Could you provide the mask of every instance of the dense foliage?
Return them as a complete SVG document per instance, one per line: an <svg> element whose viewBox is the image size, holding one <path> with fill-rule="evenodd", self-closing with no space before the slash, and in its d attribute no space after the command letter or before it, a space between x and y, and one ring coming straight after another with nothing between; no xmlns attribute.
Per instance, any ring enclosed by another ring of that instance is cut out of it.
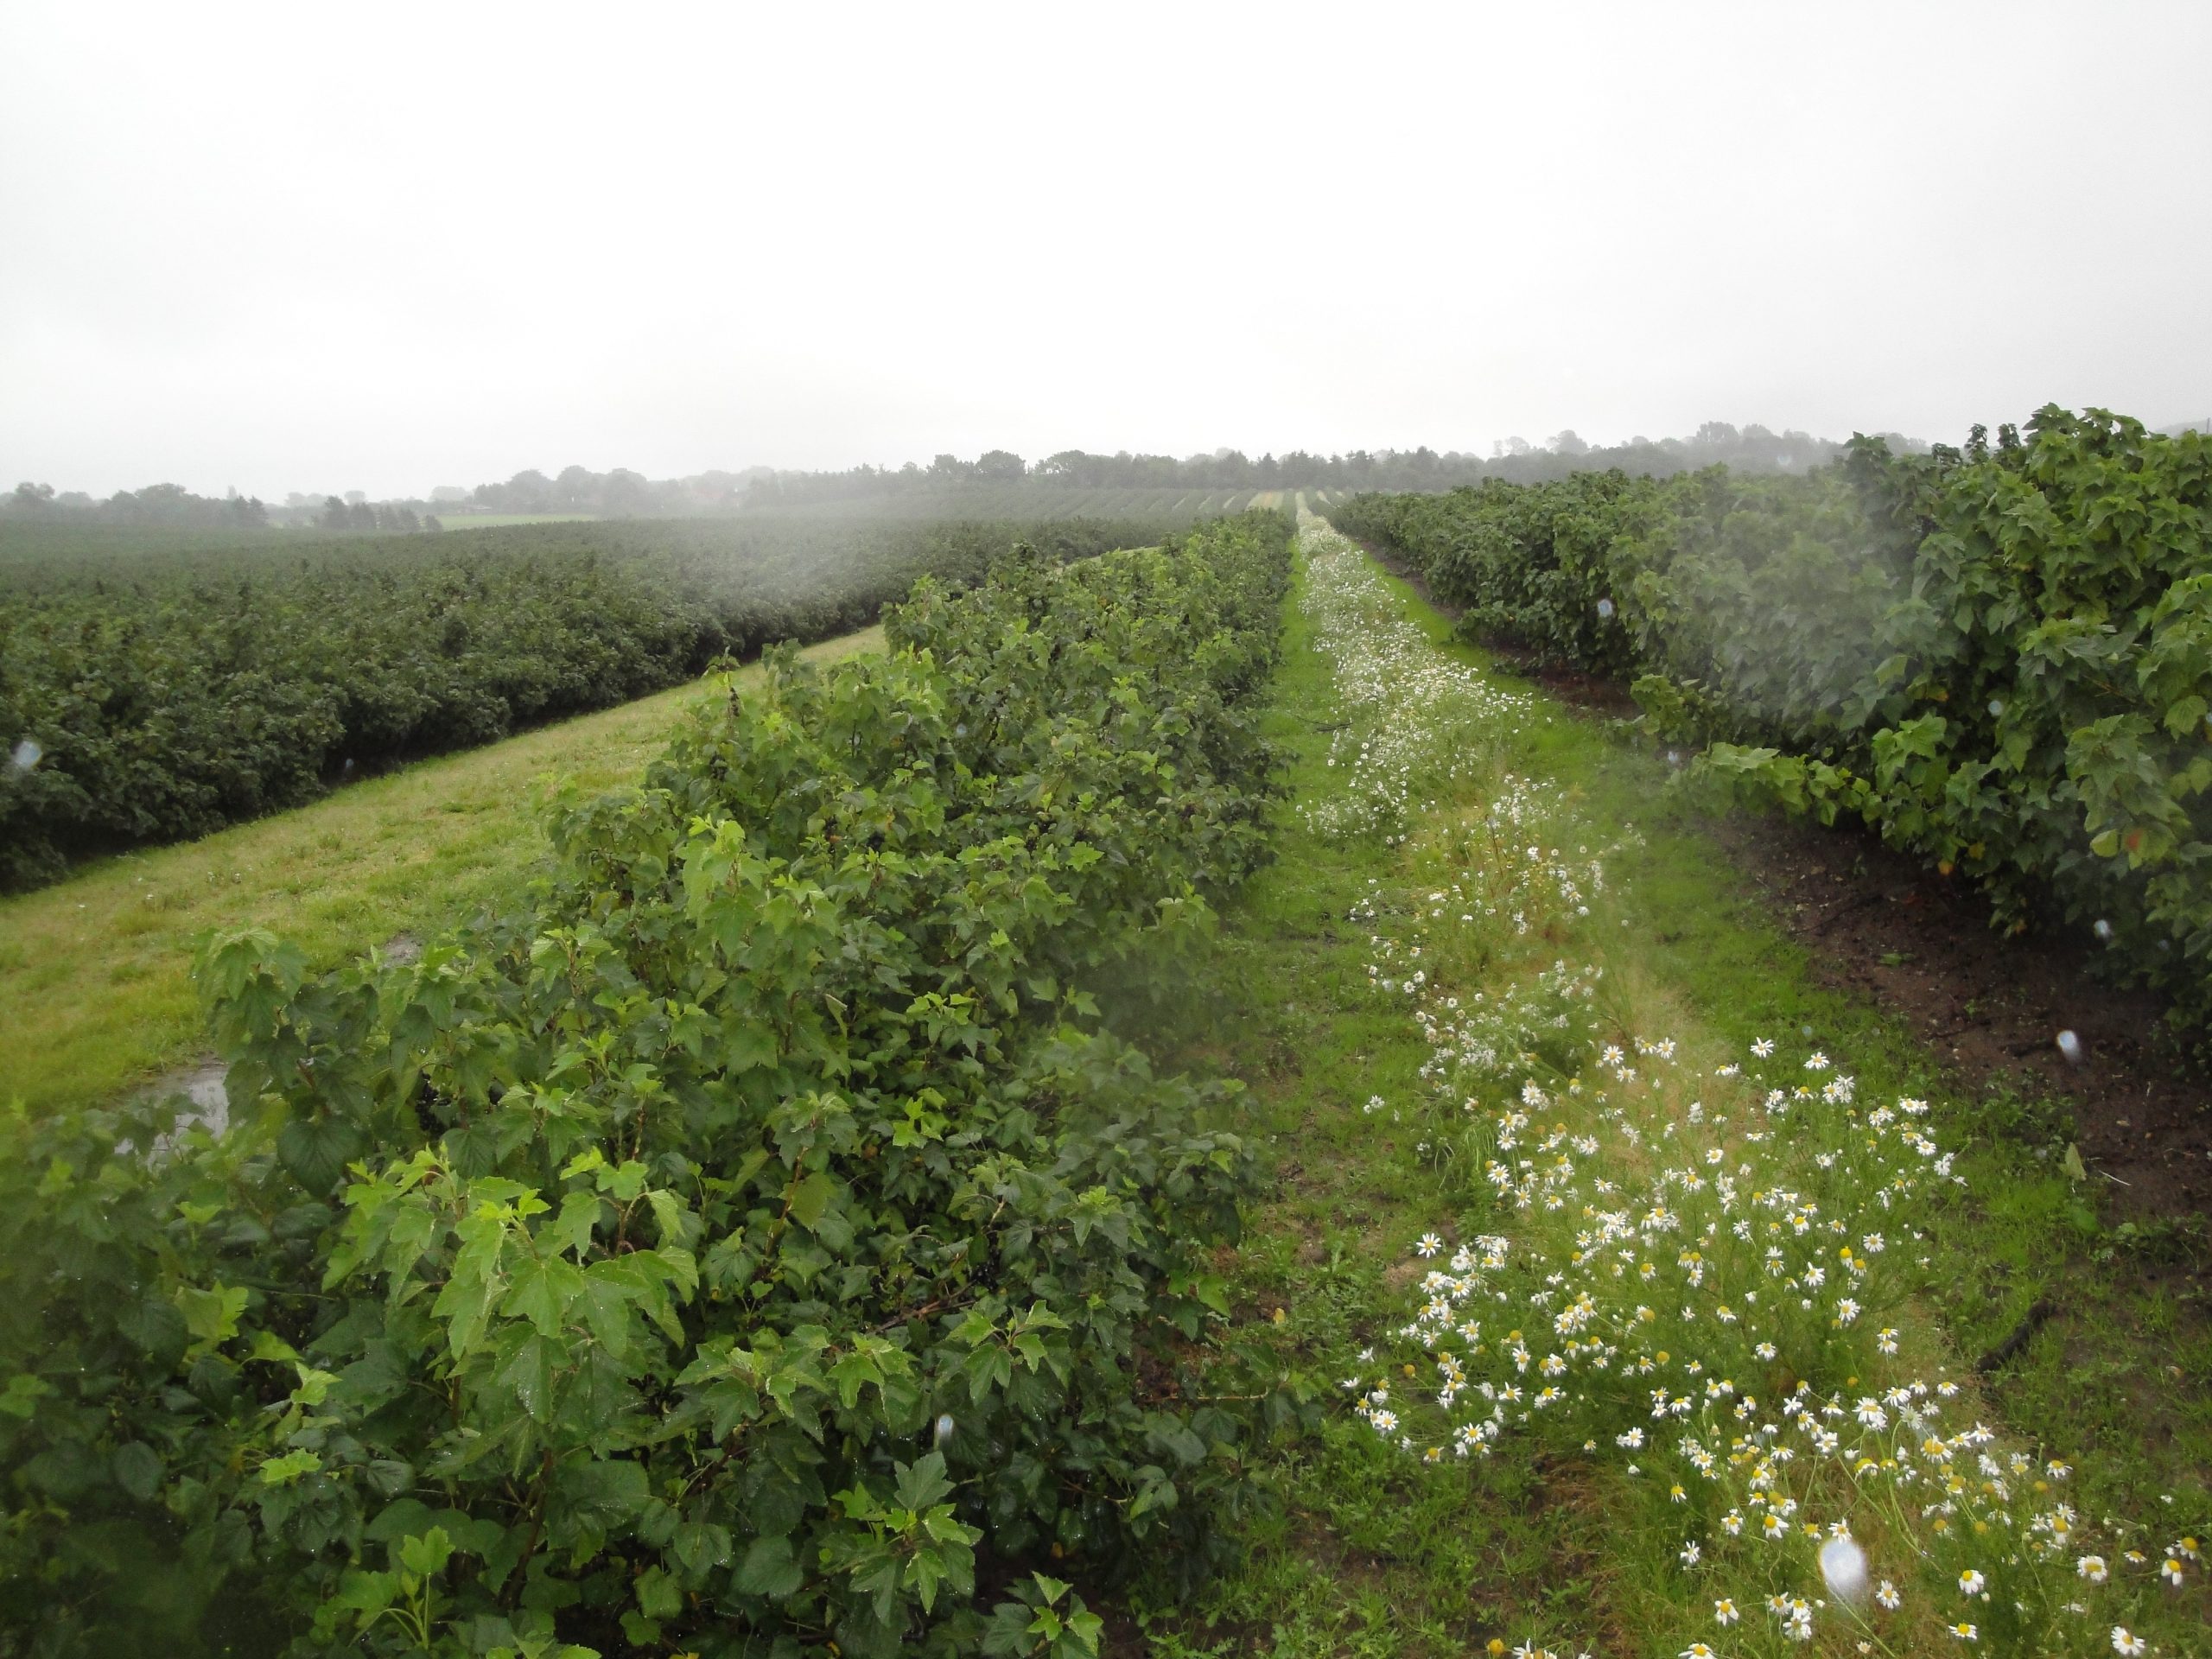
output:
<svg viewBox="0 0 2212 1659"><path fill-rule="evenodd" d="M1255 513L1174 545L1070 564L1023 556L964 594L929 582L889 622L894 652L817 671L779 652L764 684L699 712L642 783L577 808L557 824L558 868L529 901L397 965L371 961L317 977L265 935L218 940L206 964L241 1122L219 1141L147 1104L10 1128L0 1165L0 1652L548 1653L563 1643L691 1653L1091 1652L1098 1622L1061 1580L1204 1568L1256 1424L1300 1409L1301 1392L1224 1354L1211 1251L1235 1238L1252 1154L1219 1121L1220 1088L1162 1077L1098 1019L1090 993L1171 970L1220 889L1262 860L1273 760L1254 728L1287 574L1287 520Z"/></svg>
<svg viewBox="0 0 2212 1659"><path fill-rule="evenodd" d="M1084 520L1046 526L975 522L893 526L818 522L559 524L480 531L461 537L264 539L242 547L175 546L127 537L107 547L84 526L12 524L0 540L10 601L0 613L0 748L17 749L24 764L0 763L0 889L53 879L75 855L190 836L314 796L328 784L400 757L484 743L533 721L607 706L680 681L724 653L748 657L777 639L813 640L865 625L923 574L970 581L1023 536L1064 558L1153 538L1154 524Z"/></svg>
<svg viewBox="0 0 2212 1659"><path fill-rule="evenodd" d="M1475 632L1522 644L1542 660L1628 679L1661 736L1709 742L1703 773L1828 820L1855 812L1895 843L1983 883L2006 925L2021 925L2044 900L2110 944L2116 964L2169 986L2189 1020L2212 1011L2212 440L2193 431L2169 437L2099 410L2076 416L2051 406L2018 432L1914 457L1862 438L1839 465L1805 479L1745 480L1717 469L1661 483L1606 473L1524 489L1496 485L1440 497L1361 497L1332 513L1339 527L1402 553Z"/></svg>

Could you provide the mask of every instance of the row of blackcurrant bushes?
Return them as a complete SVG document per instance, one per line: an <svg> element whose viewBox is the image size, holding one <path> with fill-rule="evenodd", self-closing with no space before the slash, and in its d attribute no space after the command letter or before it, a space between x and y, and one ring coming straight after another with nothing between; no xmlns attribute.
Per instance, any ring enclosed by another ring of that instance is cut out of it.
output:
<svg viewBox="0 0 2212 1659"><path fill-rule="evenodd" d="M1742 797L1834 820L1858 817L1894 844L1985 887L2000 924L2018 928L2044 914L2107 944L2114 969L2167 989L2178 1022L2200 1030L2212 1013L2212 442L2196 432L2165 437L2110 413L2044 408L2020 431L1911 456L1860 438L1837 464L1802 478L1747 479L1718 468L1662 481L1608 472L1522 487L1496 484L1436 496L1361 496L1330 512L1340 530L1381 543L1411 563L1476 638L1505 640L1540 659L1630 683L1655 735L1703 747L1694 771Z"/></svg>
<svg viewBox="0 0 2212 1659"><path fill-rule="evenodd" d="M274 533L247 547L162 546L123 536L105 551L80 531L10 525L0 554L9 597L0 616L0 891L54 880L79 857L189 837L315 798L332 784L408 757L481 745L533 723L614 704L693 677L720 655L750 656L779 639L811 641L866 626L923 575L971 581L1020 539L1065 558L1157 540L1159 526L1133 522L882 524L747 520L558 524L456 533L448 537L350 538L289 545Z"/></svg>
<svg viewBox="0 0 2212 1659"><path fill-rule="evenodd" d="M528 899L395 964L372 959L320 975L264 934L216 940L202 963L238 1122L219 1140L149 1103L11 1128L0 1154L0 1652L342 1654L698 1653L1095 1652L1099 1621L1070 1586L1204 1572L1253 1489L1244 1471L1256 1437L1313 1413L1308 1389L1235 1345L1212 1253L1236 1237L1255 1158L1230 1125L1229 1087L1162 1076L1098 1014L1092 991L1168 995L1217 894L1262 861L1276 762L1255 726L1287 584L1289 521L1267 512L1217 522L1167 546L1070 563L1021 554L963 593L929 582L887 619L891 651L817 671L779 650L764 680L702 708L643 779L559 818L555 866Z"/></svg>

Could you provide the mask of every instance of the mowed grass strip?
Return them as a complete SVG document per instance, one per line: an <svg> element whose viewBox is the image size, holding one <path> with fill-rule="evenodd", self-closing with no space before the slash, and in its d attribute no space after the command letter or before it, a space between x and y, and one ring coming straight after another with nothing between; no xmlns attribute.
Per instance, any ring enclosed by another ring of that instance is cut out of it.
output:
<svg viewBox="0 0 2212 1659"><path fill-rule="evenodd" d="M602 789L634 779L664 744L680 713L709 692L702 681L464 753L424 761L340 790L324 800L184 844L117 857L58 886L0 902L0 1102L17 1098L34 1112L99 1102L191 1061L204 1050L200 1007L190 970L198 940L212 931L261 926L284 936L323 963L440 927L521 878L545 849L544 806L559 788ZM881 647L881 629L871 628L809 648L803 655L819 663Z"/></svg>
<svg viewBox="0 0 2212 1659"><path fill-rule="evenodd" d="M1910 1319L2017 1441L2076 1461L2083 1509L2197 1529L2212 1468L2212 1328L2175 1290L2165 1264L2100 1221L2096 1199L2046 1159L2036 1109L2010 1097L1961 1098L1909 1023L1820 986L1810 957L1763 912L1696 813L1666 788L1667 766L1614 730L1539 696L1536 713L1501 760L1522 776L1564 786L1594 846L1624 838L1606 925L1573 944L1602 963L1625 1014L1700 1053L1740 1054L1759 1036L1806 1036L1847 1057L1868 1098L1926 1095L1969 1183L1919 1246L1930 1257ZM1357 1356L1407 1317L1414 1240L1432 1226L1514 1227L1420 1158L1412 1129L1362 1103L1414 1098L1429 1050L1402 1008L1377 999L1365 976L1370 925L1352 918L1363 899L1421 884L1421 835L1394 847L1374 836L1329 844L1306 830L1296 810L1342 787L1323 759L1345 714L1294 595L1270 730L1291 759L1278 859L1225 911L1210 1006L1195 1009L1188 1064L1226 1067L1251 1084L1250 1127L1274 1154L1276 1190L1254 1210L1231 1274L1240 1317L1272 1325L1286 1361L1327 1382L1363 1369ZM1491 1459L1431 1471L1376 1438L1336 1395L1320 1434L1287 1442L1264 1466L1281 1513L1243 1527L1243 1564L1193 1605L1126 1606L1146 1650L1157 1655L1465 1655L1531 1643L1666 1656L1716 1632L1709 1604L1684 1594L1675 1529L1643 1525L1643 1501L1602 1463L1529 1459L1525 1441ZM2042 1298L2058 1310L2024 1352L1985 1378L1972 1365ZM1488 665L1402 582L1389 582L1404 609L1446 656ZM1488 777L1435 793L1446 815L1496 786ZM2209 1610L2194 1588L2168 1611L2184 1630Z"/></svg>
<svg viewBox="0 0 2212 1659"><path fill-rule="evenodd" d="M1286 1365L1306 1372L1330 1393L1319 1433L1287 1439L1260 1471L1279 1505L1243 1529L1243 1564L1193 1604L1151 1606L1140 1592L1126 1605L1147 1651L1170 1659L1209 1656L1433 1656L1481 1654L1489 1642L1571 1623L1603 1599L1602 1509L1584 1481L1510 1456L1455 1466L1440 1479L1356 1420L1335 1384L1402 1310L1409 1279L1408 1246L1439 1218L1441 1189L1402 1124L1362 1110L1369 1097L1409 1098L1429 1053L1400 1003L1378 997L1367 976L1369 925L1348 918L1380 883L1395 889L1405 880L1405 851L1375 836L1332 842L1306 828L1298 808L1341 791L1344 774L1327 767L1330 735L1345 718L1332 671L1299 599L1292 599L1268 735L1286 751L1291 797L1280 807L1278 855L1224 912L1209 997L1185 1011L1192 1042L1180 1058L1193 1069L1224 1069L1248 1082L1251 1133L1272 1159L1274 1191L1252 1211L1231 1274L1239 1316L1272 1327Z"/></svg>

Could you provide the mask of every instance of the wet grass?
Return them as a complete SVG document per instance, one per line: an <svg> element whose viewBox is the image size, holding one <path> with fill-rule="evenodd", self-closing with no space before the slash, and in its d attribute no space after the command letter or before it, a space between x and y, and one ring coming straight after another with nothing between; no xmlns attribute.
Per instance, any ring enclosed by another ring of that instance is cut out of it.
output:
<svg viewBox="0 0 2212 1659"><path fill-rule="evenodd" d="M560 788L600 789L634 779L664 742L679 712L704 694L696 683L353 785L320 802L183 844L113 859L53 887L0 901L0 1096L20 1098L33 1112L97 1102L193 1060L203 1048L200 1007L189 971L197 941L212 930L264 926L294 941L321 963L384 944L400 933L423 934L486 902L529 868L543 850L543 803ZM810 648L805 655L823 661L880 645L880 630L871 629Z"/></svg>
<svg viewBox="0 0 2212 1659"><path fill-rule="evenodd" d="M1630 923L1599 948L1612 981L1687 1045L1744 1050L1758 1036L1803 1033L1847 1058L1866 1097L1928 1096L1969 1185L1935 1226L1920 1300L1960 1376L2042 1300L2056 1310L2012 1360L1981 1382L1983 1402L2017 1443L2077 1462L2082 1509L2201 1529L2212 1501L2212 1342L2202 1307L2175 1292L2158 1268L2161 1253L2198 1247L2191 1237L2120 1236L2055 1162L2049 1110L2009 1099L1951 1096L1938 1060L1901 1019L1820 987L1809 957L1760 912L1697 814L1667 788L1668 768L1623 730L1544 701L1511 764L1570 791L1594 841L1641 838L1614 866ZM1618 1653L1674 1653L1711 1626L1662 1603L1675 1538L1638 1536L1601 1476L1506 1457L1425 1471L1355 1421L1339 1397L1324 1432L1281 1449L1266 1469L1281 1512L1248 1532L1243 1565L1197 1605L1128 1609L1148 1649L1160 1655L1459 1654L1542 1641ZM1252 1123L1274 1160L1274 1191L1255 1212L1235 1272L1239 1304L1273 1326L1285 1360L1332 1382L1403 1306L1402 1267L1412 1239L1463 1204L1417 1162L1404 1130L1358 1109L1370 1095L1409 1098L1427 1051L1402 1009L1380 1007L1365 978L1366 931L1345 917L1371 882L1402 883L1412 853L1374 840L1325 845L1285 807L1278 862L1254 880L1224 920L1214 1004L1199 1016L1252 1090ZM1294 601L1271 733L1290 755L1293 798L1329 787L1322 760L1337 714L1331 678ZM1444 652L1484 662L1401 583L1403 606ZM2184 1644L2204 1616L2202 1582L2169 1611Z"/></svg>
<svg viewBox="0 0 2212 1659"><path fill-rule="evenodd" d="M1400 853L1372 842L1330 846L1306 831L1286 806L1277 861L1249 883L1223 929L1212 1004L1198 1018L1251 1089L1253 1123L1272 1159L1274 1192L1254 1213L1236 1268L1237 1299L1273 1326L1284 1358L1328 1386L1397 1302L1408 1244L1434 1217L1438 1188L1398 1129L1360 1113L1370 1095L1409 1095L1426 1056L1399 1007L1379 1004L1366 977L1366 931L1344 918L1374 881L1397 876ZM1499 1459L1436 1479L1381 1442L1332 1399L1324 1430L1288 1445L1266 1471L1279 1511L1247 1536L1244 1565L1196 1607L1131 1605L1130 1613L1157 1654L1386 1655L1480 1652L1489 1638L1553 1622L1555 1609L1589 1604L1597 1516L1580 1491L1525 1463ZM1294 599L1270 734L1290 755L1293 798L1324 788L1333 684Z"/></svg>

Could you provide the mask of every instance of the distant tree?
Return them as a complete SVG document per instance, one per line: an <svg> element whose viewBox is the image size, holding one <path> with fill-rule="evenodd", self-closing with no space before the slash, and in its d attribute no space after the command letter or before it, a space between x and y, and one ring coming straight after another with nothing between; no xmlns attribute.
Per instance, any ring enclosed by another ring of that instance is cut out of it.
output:
<svg viewBox="0 0 2212 1659"><path fill-rule="evenodd" d="M349 528L349 512L346 503L335 494L326 498L323 512L319 521L322 528L334 531L342 531Z"/></svg>
<svg viewBox="0 0 2212 1659"><path fill-rule="evenodd" d="M474 493L479 503L495 511L524 513L543 512L551 510L555 494L553 483L537 469L525 469L515 474L504 484L478 486Z"/></svg>
<svg viewBox="0 0 2212 1659"><path fill-rule="evenodd" d="M18 484L13 493L10 504L16 510L31 512L43 512L53 505L55 493L51 484L39 484L25 481Z"/></svg>
<svg viewBox="0 0 2212 1659"><path fill-rule="evenodd" d="M983 454L974 465L974 475L982 480L997 482L1019 482L1026 474L1026 466L1022 456L1003 449L993 449Z"/></svg>
<svg viewBox="0 0 2212 1659"><path fill-rule="evenodd" d="M972 475L972 466L945 452L934 457L928 469L931 480L940 482L951 482L962 480Z"/></svg>
<svg viewBox="0 0 2212 1659"><path fill-rule="evenodd" d="M583 510L594 504L601 492L601 480L581 465L572 465L563 469L554 481L553 491L559 505L570 510Z"/></svg>
<svg viewBox="0 0 2212 1659"><path fill-rule="evenodd" d="M1569 456L1580 456L1589 453L1590 446L1570 428L1555 434L1547 446L1554 454Z"/></svg>
<svg viewBox="0 0 2212 1659"><path fill-rule="evenodd" d="M609 517L637 517L650 514L654 505L654 493L649 481L643 475L625 468L616 467L607 475L600 493L600 511Z"/></svg>

